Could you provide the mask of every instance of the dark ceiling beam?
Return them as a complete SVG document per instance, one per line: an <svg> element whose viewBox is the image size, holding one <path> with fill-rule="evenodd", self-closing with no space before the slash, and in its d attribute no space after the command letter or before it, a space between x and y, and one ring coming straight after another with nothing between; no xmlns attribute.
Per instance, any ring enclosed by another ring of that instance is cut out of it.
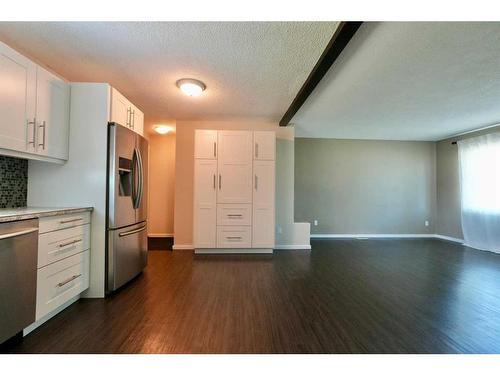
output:
<svg viewBox="0 0 500 375"><path fill-rule="evenodd" d="M291 104L279 123L280 126L287 126L293 117L301 107L315 88L344 49L359 28L363 22L340 22L340 23L333 36L316 64Z"/></svg>

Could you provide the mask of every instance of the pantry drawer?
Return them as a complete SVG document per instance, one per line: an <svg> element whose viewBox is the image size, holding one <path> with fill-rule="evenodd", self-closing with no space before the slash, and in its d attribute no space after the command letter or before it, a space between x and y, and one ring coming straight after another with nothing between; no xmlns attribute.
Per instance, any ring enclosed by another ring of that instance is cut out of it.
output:
<svg viewBox="0 0 500 375"><path fill-rule="evenodd" d="M40 268L60 260L89 249L90 245L90 225L86 224L70 228L44 233L39 235L38 246L38 268Z"/></svg>
<svg viewBox="0 0 500 375"><path fill-rule="evenodd" d="M78 226L90 223L90 212L79 212L81 213L70 214L48 217L43 217L39 219L39 232L40 234L57 230L62 229Z"/></svg>
<svg viewBox="0 0 500 375"><path fill-rule="evenodd" d="M37 273L37 291L36 314L36 320L41 318L80 293L89 287L89 251L85 251L39 269Z"/></svg>
<svg viewBox="0 0 500 375"><path fill-rule="evenodd" d="M250 225L252 224L252 205L238 204L218 204L217 207L217 225L224 226L231 226L235 225L239 226Z"/></svg>
<svg viewBox="0 0 500 375"><path fill-rule="evenodd" d="M217 248L251 248L251 227L247 226L217 226Z"/></svg>

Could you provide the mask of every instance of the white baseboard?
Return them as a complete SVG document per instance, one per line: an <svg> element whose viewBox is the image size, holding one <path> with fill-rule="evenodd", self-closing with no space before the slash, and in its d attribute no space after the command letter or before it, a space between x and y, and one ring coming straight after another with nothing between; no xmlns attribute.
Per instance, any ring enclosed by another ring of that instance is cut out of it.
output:
<svg viewBox="0 0 500 375"><path fill-rule="evenodd" d="M262 248L253 248L249 249L245 248L236 249L230 248L226 249L222 248L216 248L212 249L195 249L195 254L272 254L274 249L268 248L270 249Z"/></svg>
<svg viewBox="0 0 500 375"><path fill-rule="evenodd" d="M432 238L455 242L460 244L464 244L464 240L457 238L436 234L311 234L311 239L327 239L329 238L334 239L338 238L339 239L343 238L348 239L359 239L382 238Z"/></svg>
<svg viewBox="0 0 500 375"><path fill-rule="evenodd" d="M274 248L274 249L279 250L311 250L311 245L276 245Z"/></svg>
<svg viewBox="0 0 500 375"><path fill-rule="evenodd" d="M148 237L157 238L169 237L168 238L174 237L174 234L172 233L148 233Z"/></svg>
<svg viewBox="0 0 500 375"><path fill-rule="evenodd" d="M433 234L311 234L311 238L315 239L328 238L333 238L331 239L338 238L433 238L436 236Z"/></svg>
<svg viewBox="0 0 500 375"><path fill-rule="evenodd" d="M78 295L65 302L65 303L46 315L33 323L27 327L23 330L23 336L27 335L40 326L68 307L79 299L80 299L80 295Z"/></svg>
<svg viewBox="0 0 500 375"><path fill-rule="evenodd" d="M194 248L192 244L174 244L172 247L173 250L194 250Z"/></svg>
<svg viewBox="0 0 500 375"><path fill-rule="evenodd" d="M436 234L434 236L435 238L444 240L454 242L461 244L464 244L464 240L462 239L452 237Z"/></svg>

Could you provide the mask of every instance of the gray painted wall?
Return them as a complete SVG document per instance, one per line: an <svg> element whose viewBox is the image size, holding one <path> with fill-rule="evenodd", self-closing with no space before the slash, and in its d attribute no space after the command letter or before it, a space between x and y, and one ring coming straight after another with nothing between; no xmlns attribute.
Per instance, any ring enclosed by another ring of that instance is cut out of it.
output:
<svg viewBox="0 0 500 375"><path fill-rule="evenodd" d="M461 239L463 236L461 226L461 214L460 193L459 176L458 153L457 145L452 145L450 140L444 140L436 143L436 160L437 202L436 233L438 234Z"/></svg>
<svg viewBox="0 0 500 375"><path fill-rule="evenodd" d="M434 142L347 140L327 139L295 138L295 221L306 221L311 223L311 233L325 234L434 234L434 219L436 215L436 155ZM318 226L312 225L314 218L320 222ZM427 228L424 223L427 219L431 223Z"/></svg>
<svg viewBox="0 0 500 375"><path fill-rule="evenodd" d="M463 239L461 224L460 182L459 178L458 145L452 145L452 142L481 135L500 131L500 126L489 129L470 133L457 137L451 138L437 142L436 151L436 157L437 205L436 233L442 235Z"/></svg>

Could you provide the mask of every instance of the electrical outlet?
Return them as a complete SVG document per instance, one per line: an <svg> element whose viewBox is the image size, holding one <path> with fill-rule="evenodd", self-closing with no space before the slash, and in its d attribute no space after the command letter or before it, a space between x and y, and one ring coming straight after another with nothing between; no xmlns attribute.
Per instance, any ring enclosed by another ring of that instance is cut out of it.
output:
<svg viewBox="0 0 500 375"><path fill-rule="evenodd" d="M314 226L318 226L318 220L314 220Z"/></svg>
<svg viewBox="0 0 500 375"><path fill-rule="evenodd" d="M278 234L282 234L282 227L280 226L278 226Z"/></svg>
<svg viewBox="0 0 500 375"><path fill-rule="evenodd" d="M425 222L425 226L428 227L429 225L429 221L426 220Z"/></svg>

